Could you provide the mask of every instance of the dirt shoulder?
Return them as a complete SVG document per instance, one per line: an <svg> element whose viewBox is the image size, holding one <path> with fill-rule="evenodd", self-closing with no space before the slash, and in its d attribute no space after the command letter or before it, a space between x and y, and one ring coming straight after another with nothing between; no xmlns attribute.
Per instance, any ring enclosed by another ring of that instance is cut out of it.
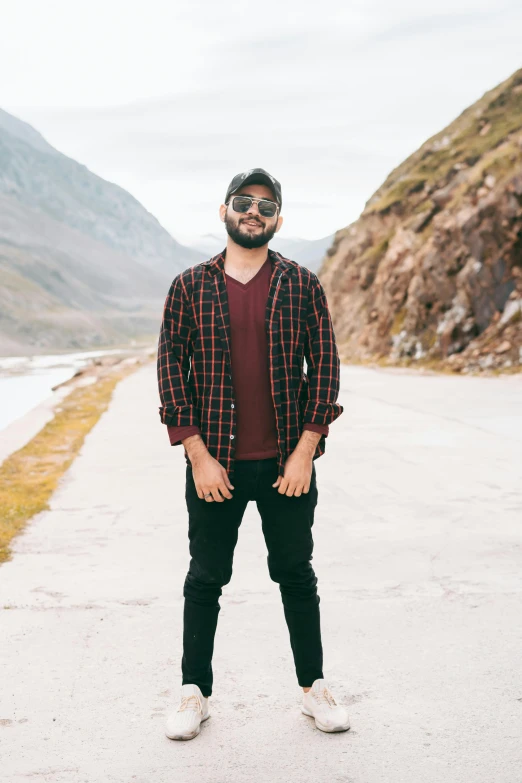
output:
<svg viewBox="0 0 522 783"><path fill-rule="evenodd" d="M78 370L72 378L54 387L57 397L50 405L52 418L24 445L6 457L0 466L0 564L10 558L10 542L34 515L49 508L48 503L62 476L71 464L81 447L85 438L107 408L116 385L124 378L145 364L154 361L155 353L154 349L146 349L129 356L128 352L93 358L89 365ZM24 428L23 420L18 426Z"/></svg>

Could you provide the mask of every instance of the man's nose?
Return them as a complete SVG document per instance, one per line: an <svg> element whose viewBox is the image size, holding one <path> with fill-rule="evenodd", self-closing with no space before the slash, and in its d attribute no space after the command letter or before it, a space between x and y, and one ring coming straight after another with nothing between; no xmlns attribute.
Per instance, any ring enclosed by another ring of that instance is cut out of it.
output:
<svg viewBox="0 0 522 783"><path fill-rule="evenodd" d="M248 214L252 212L255 214L256 211L259 214L258 206L256 202L252 202L252 203L247 211L247 215Z"/></svg>

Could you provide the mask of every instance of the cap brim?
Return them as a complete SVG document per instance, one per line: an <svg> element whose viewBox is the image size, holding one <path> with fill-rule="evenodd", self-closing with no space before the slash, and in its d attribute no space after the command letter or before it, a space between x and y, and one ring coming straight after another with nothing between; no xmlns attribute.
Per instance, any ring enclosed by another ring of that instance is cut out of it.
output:
<svg viewBox="0 0 522 783"><path fill-rule="evenodd" d="M260 184L265 185L271 190L278 205L280 204L280 202L274 187L273 183L270 178L262 174L253 174L245 178L241 183L235 190L231 191L229 195L233 195L240 189L250 184Z"/></svg>

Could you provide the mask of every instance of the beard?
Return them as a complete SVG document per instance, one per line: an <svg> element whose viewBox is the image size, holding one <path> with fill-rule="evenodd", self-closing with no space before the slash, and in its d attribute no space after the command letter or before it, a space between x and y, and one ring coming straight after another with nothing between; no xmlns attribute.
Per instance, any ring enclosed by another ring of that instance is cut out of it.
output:
<svg viewBox="0 0 522 783"><path fill-rule="evenodd" d="M237 220L237 224L234 220L228 213L225 216L225 225L227 233L234 242L243 248L250 249L259 248L265 245L272 239L276 232L277 220L271 228L265 227L261 232L251 233L248 226L241 225L245 218ZM258 224L262 227L262 225L258 220Z"/></svg>

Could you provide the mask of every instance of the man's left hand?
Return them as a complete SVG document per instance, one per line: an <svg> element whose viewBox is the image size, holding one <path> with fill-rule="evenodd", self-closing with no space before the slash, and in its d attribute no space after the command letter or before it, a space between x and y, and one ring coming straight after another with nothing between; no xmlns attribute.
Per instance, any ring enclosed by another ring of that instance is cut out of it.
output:
<svg viewBox="0 0 522 783"><path fill-rule="evenodd" d="M300 451L295 449L286 461L284 468L284 476L279 475L276 482L272 486L278 489L278 493L297 497L304 493L308 493L310 487L313 465L313 460L311 455L304 451Z"/></svg>

